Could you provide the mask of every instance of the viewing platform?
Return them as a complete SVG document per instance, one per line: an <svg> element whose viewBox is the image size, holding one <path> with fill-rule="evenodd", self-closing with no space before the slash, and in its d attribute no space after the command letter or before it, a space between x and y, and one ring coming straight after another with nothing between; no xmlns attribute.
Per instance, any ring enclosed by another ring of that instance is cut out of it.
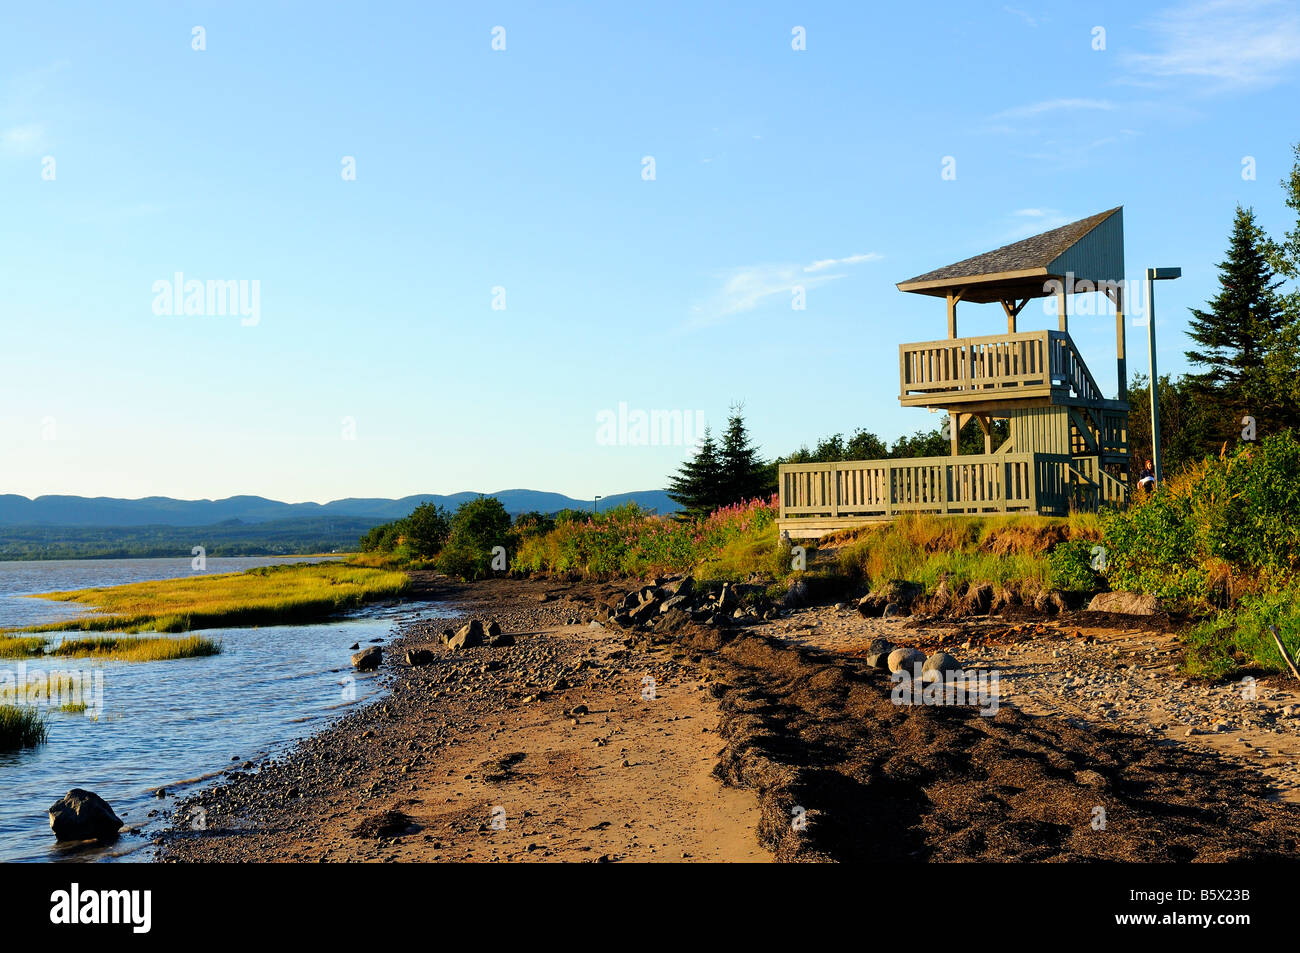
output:
<svg viewBox="0 0 1300 953"><path fill-rule="evenodd" d="M948 338L899 345L899 405L948 411L951 456L781 465L779 476L779 527L793 537L808 537L912 512L943 514L1028 513L1051 516L1127 503L1129 453L1122 284L1123 262L1122 209L1117 208L900 283L898 289L947 299ZM1114 399L1105 396L1068 332L1068 294L1103 291L1115 304L1119 393ZM957 304L1000 302L1008 325L1006 334L957 337ZM1018 331L1017 318L1030 299L1056 296L1058 329ZM960 431L973 420L984 434L984 454L958 454ZM1009 436L998 448L993 447L994 421L1007 421Z"/></svg>

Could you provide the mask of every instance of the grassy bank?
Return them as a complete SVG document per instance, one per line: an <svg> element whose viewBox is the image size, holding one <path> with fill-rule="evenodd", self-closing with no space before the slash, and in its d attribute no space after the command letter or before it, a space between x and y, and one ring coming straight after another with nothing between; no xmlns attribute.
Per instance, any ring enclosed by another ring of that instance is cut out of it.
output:
<svg viewBox="0 0 1300 953"><path fill-rule="evenodd" d="M46 742L46 727L44 717L36 710L30 707L0 704L0 753L38 745Z"/></svg>
<svg viewBox="0 0 1300 953"><path fill-rule="evenodd" d="M647 514L631 503L597 515L583 514L546 531L522 536L511 568L526 572L576 572L593 577L642 576L691 571L703 578L731 578L754 571L782 574L789 569L779 548L775 523L776 507L772 500L756 500L717 510L705 519L684 521Z"/></svg>
<svg viewBox="0 0 1300 953"><path fill-rule="evenodd" d="M25 628L27 632L92 631L176 633L205 628L318 621L368 602L400 595L409 586L409 576L396 571L331 563L261 567L239 573L204 575L53 593L37 597L92 606L95 611L87 616ZM81 654L143 653L156 652L204 653L204 646L185 640L175 640L167 647L157 640L144 640L126 647L124 640L112 640L120 645L113 649L88 644L75 651ZM15 632L0 633L0 652L21 650L23 640L1 637Z"/></svg>
<svg viewBox="0 0 1300 953"><path fill-rule="evenodd" d="M920 583L928 592L946 579L951 587L964 583L990 583L996 591L1015 591L1023 597L1048 588L1074 589L1073 564L1053 555L1066 544L1074 548L1061 550L1073 554L1093 544L1101 535L1098 518L1092 514L1077 514L1067 518L1028 516L939 516L919 514L903 516L891 522L830 535L822 540L822 546L837 549L836 561L841 571L850 579L877 590L896 580Z"/></svg>

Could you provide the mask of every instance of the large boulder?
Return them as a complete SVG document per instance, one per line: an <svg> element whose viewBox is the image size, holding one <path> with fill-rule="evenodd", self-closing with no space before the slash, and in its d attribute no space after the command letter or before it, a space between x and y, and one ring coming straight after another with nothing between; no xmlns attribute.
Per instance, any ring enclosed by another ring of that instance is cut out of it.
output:
<svg viewBox="0 0 1300 953"><path fill-rule="evenodd" d="M920 599L924 592L924 588L921 584L904 580L891 580L883 591L888 598L888 602L896 604L904 614L909 613L916 602Z"/></svg>
<svg viewBox="0 0 1300 953"><path fill-rule="evenodd" d="M868 667L880 669L887 668L888 655L894 650L894 646L888 640L881 638L874 638L870 644L865 658Z"/></svg>
<svg viewBox="0 0 1300 953"><path fill-rule="evenodd" d="M960 670L960 663L951 655L943 651L936 651L925 660L922 669L922 679L929 682L936 678L940 678L947 672Z"/></svg>
<svg viewBox="0 0 1300 953"><path fill-rule="evenodd" d="M880 617L889 601L888 596L883 592L870 592L857 601L857 611L864 617Z"/></svg>
<svg viewBox="0 0 1300 953"><path fill-rule="evenodd" d="M904 671L911 675L916 664L923 664L926 660L925 654L917 649L908 647L904 647L892 650L887 658L887 666L891 672Z"/></svg>
<svg viewBox="0 0 1300 953"><path fill-rule="evenodd" d="M485 631L482 622L476 619L464 625L453 634L447 643L448 650L457 651L481 645L485 642Z"/></svg>
<svg viewBox="0 0 1300 953"><path fill-rule="evenodd" d="M408 665L413 666L421 666L429 664L433 662L435 657L433 653L426 649L411 649L406 652L405 659Z"/></svg>
<svg viewBox="0 0 1300 953"><path fill-rule="evenodd" d="M1087 611L1146 616L1152 615L1162 610L1158 598L1154 595L1126 592L1106 592L1095 595L1088 606Z"/></svg>
<svg viewBox="0 0 1300 953"><path fill-rule="evenodd" d="M92 792L77 788L71 790L49 808L50 827L59 841L74 841L95 839L106 840L116 836L123 824L106 801Z"/></svg>
<svg viewBox="0 0 1300 953"><path fill-rule="evenodd" d="M371 671L377 669L382 661L382 650L377 646L372 646L354 654L350 658L351 664L359 671Z"/></svg>

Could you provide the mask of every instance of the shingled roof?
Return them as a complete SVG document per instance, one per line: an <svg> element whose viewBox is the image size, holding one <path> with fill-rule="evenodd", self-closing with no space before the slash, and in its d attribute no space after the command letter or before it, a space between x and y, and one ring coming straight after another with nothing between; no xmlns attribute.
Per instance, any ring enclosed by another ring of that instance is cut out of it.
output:
<svg viewBox="0 0 1300 953"><path fill-rule="evenodd" d="M1118 281L1124 276L1122 217L1121 206L926 273L897 284L898 290L940 296L965 288L963 300L988 302L1006 298L1042 296L1051 292L1043 286L1051 278L1064 279L1069 272L1078 281Z"/></svg>

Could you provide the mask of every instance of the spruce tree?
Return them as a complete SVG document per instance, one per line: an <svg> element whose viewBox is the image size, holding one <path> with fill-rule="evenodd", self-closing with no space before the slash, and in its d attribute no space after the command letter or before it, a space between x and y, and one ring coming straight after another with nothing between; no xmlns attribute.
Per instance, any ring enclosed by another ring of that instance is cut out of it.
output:
<svg viewBox="0 0 1300 953"><path fill-rule="evenodd" d="M735 405L731 409L726 433L723 440L720 455L722 471L721 488L723 505L735 503L761 496L767 483L764 463L759 456L757 448L752 444L743 419L743 405Z"/></svg>
<svg viewBox="0 0 1300 953"><path fill-rule="evenodd" d="M711 430L707 426L695 455L680 468L677 475L671 480L666 494L681 507L685 516L694 517L706 515L719 505L722 469L717 446L711 434Z"/></svg>
<svg viewBox="0 0 1300 953"><path fill-rule="evenodd" d="M1188 333L1197 347L1184 353L1190 362L1205 369L1189 380L1204 402L1217 403L1222 409L1222 428L1214 437L1226 439L1240 427L1239 418L1246 413L1256 417L1262 426L1276 425L1280 408L1276 393L1268 386L1268 356L1288 323L1276 290L1281 284L1266 257L1268 239L1256 224L1253 210L1238 205L1226 260L1220 263L1220 291L1209 303L1209 310L1192 309Z"/></svg>

